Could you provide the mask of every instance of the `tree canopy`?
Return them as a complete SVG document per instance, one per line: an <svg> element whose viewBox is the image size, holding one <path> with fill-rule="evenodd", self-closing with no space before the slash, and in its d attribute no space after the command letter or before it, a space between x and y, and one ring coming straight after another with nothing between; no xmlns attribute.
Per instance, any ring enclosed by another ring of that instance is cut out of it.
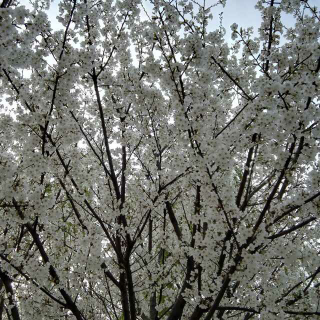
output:
<svg viewBox="0 0 320 320"><path fill-rule="evenodd" d="M320 172L319 168L320 114L320 13L308 0L258 0L255 5L262 15L259 30L232 25L232 39L227 42L223 21L217 31L211 28L212 13L222 11L226 1L152 0L59 0L59 29L53 29L48 15L50 0L33 0L25 7L26 1L3 0L0 9L0 215L0 319L154 320L265 319L314 319L320 316L320 224ZM296 22L290 27L285 23L289 15Z"/></svg>

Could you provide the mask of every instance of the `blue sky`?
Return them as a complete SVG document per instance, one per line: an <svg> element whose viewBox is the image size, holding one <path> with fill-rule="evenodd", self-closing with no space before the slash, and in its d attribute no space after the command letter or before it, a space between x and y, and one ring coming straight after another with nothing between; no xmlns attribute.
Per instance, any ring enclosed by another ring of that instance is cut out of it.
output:
<svg viewBox="0 0 320 320"><path fill-rule="evenodd" d="M220 22L219 17L219 13L223 12L223 25L227 31L226 38L228 41L231 37L230 24L236 23L243 28L254 27L255 32L259 26L261 21L260 16L260 12L255 9L254 7L257 1L258 0L227 0L225 8L221 6L214 7L212 13L213 11L214 18L212 22L210 27L214 29L218 28ZM55 19L59 12L58 7L59 0L53 0L48 14L51 19L52 23L52 27L55 29L59 29L59 25ZM287 26L293 26L294 20L291 16L287 15L283 15L283 20ZM312 6L316 6L320 7L320 0L309 0L309 2ZM206 5L209 6L215 4L218 0L206 0ZM30 0L21 0L20 3L27 6ZM200 0L197 2L202 3L202 0Z"/></svg>

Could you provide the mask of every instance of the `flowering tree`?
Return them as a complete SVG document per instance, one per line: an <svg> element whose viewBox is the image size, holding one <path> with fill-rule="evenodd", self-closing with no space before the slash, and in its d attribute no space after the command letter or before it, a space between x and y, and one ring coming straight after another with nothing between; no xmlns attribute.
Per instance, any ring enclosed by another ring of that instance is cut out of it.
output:
<svg viewBox="0 0 320 320"><path fill-rule="evenodd" d="M2 100L0 119L0 213L0 319L150 320L203 319L313 319L320 316L320 237L319 233L320 197L319 145L320 133L319 79L320 61L320 19L318 11L305 0L257 1L256 9L261 11L262 23L255 38L252 30L232 25L232 44L225 43L225 28L210 32L211 12L224 2L206 4L193 1L155 0L148 3L137 0L62 0L59 4L61 30L53 31L46 13L50 3L44 0L32 0L28 10L15 0L2 0L0 12L0 87ZM281 17L290 14L296 21L294 28L287 27Z"/></svg>

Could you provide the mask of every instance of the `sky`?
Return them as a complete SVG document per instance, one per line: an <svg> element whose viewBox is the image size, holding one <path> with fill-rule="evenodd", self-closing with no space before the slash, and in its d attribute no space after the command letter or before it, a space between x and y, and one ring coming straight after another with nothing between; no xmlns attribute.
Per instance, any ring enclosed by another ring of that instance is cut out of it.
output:
<svg viewBox="0 0 320 320"><path fill-rule="evenodd" d="M258 29L260 26L261 21L260 12L255 7L257 0L226 0L226 4L224 8L221 5L213 7L212 12L213 16L213 20L210 22L208 30L211 31L218 29L220 24L220 19L219 14L223 12L222 18L223 16L222 25L226 31L225 40L230 44L232 43L231 36L232 32L230 27L233 23L237 23L239 27L246 28L253 27L254 32L254 36L258 36ZM60 30L60 25L56 19L56 17L59 13L58 5L61 0L51 0L51 5L49 10L47 13L51 21L51 25L54 30ZM290 15L282 13L282 20L286 27L294 27L295 19ZM216 4L218 0L192 0L201 4L205 1L207 7ZM318 10L320 9L320 0L307 0L311 6L317 6ZM20 0L20 4L30 7L29 0ZM141 10L142 16L146 17L146 15ZM147 9L151 8L151 4L147 5ZM148 3L148 0L143 0L144 3ZM280 41L284 38L281 37ZM281 0L276 1L280 2Z"/></svg>
<svg viewBox="0 0 320 320"><path fill-rule="evenodd" d="M221 6L214 7L212 12L214 17L213 21L211 23L210 27L214 29L218 28L220 23L219 17L219 13L223 12L223 25L226 30L226 39L231 39L231 32L230 27L233 23L237 23L242 28L254 27L255 30L259 27L261 19L260 18L260 12L255 9L254 7L257 1L258 0L227 0L225 8ZM52 27L55 29L59 29L59 25L55 17L59 14L58 6L59 0L53 0L48 14L52 22ZM292 17L288 16L284 17L286 24L293 25L294 21ZM309 4L320 6L320 0L309 0ZM206 0L206 4L207 6L215 4L218 0ZM28 6L29 0L20 0L21 4ZM202 1L200 0L197 2L202 3Z"/></svg>

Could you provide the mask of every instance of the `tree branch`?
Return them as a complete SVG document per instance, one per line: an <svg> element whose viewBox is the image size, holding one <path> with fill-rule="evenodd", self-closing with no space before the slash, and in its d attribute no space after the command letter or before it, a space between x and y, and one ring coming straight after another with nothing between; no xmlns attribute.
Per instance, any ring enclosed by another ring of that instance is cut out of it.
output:
<svg viewBox="0 0 320 320"><path fill-rule="evenodd" d="M288 234L300 228L317 219L316 217L311 217L303 221L298 224L293 226L290 228L280 232L274 235L267 237L267 238L272 240Z"/></svg>

